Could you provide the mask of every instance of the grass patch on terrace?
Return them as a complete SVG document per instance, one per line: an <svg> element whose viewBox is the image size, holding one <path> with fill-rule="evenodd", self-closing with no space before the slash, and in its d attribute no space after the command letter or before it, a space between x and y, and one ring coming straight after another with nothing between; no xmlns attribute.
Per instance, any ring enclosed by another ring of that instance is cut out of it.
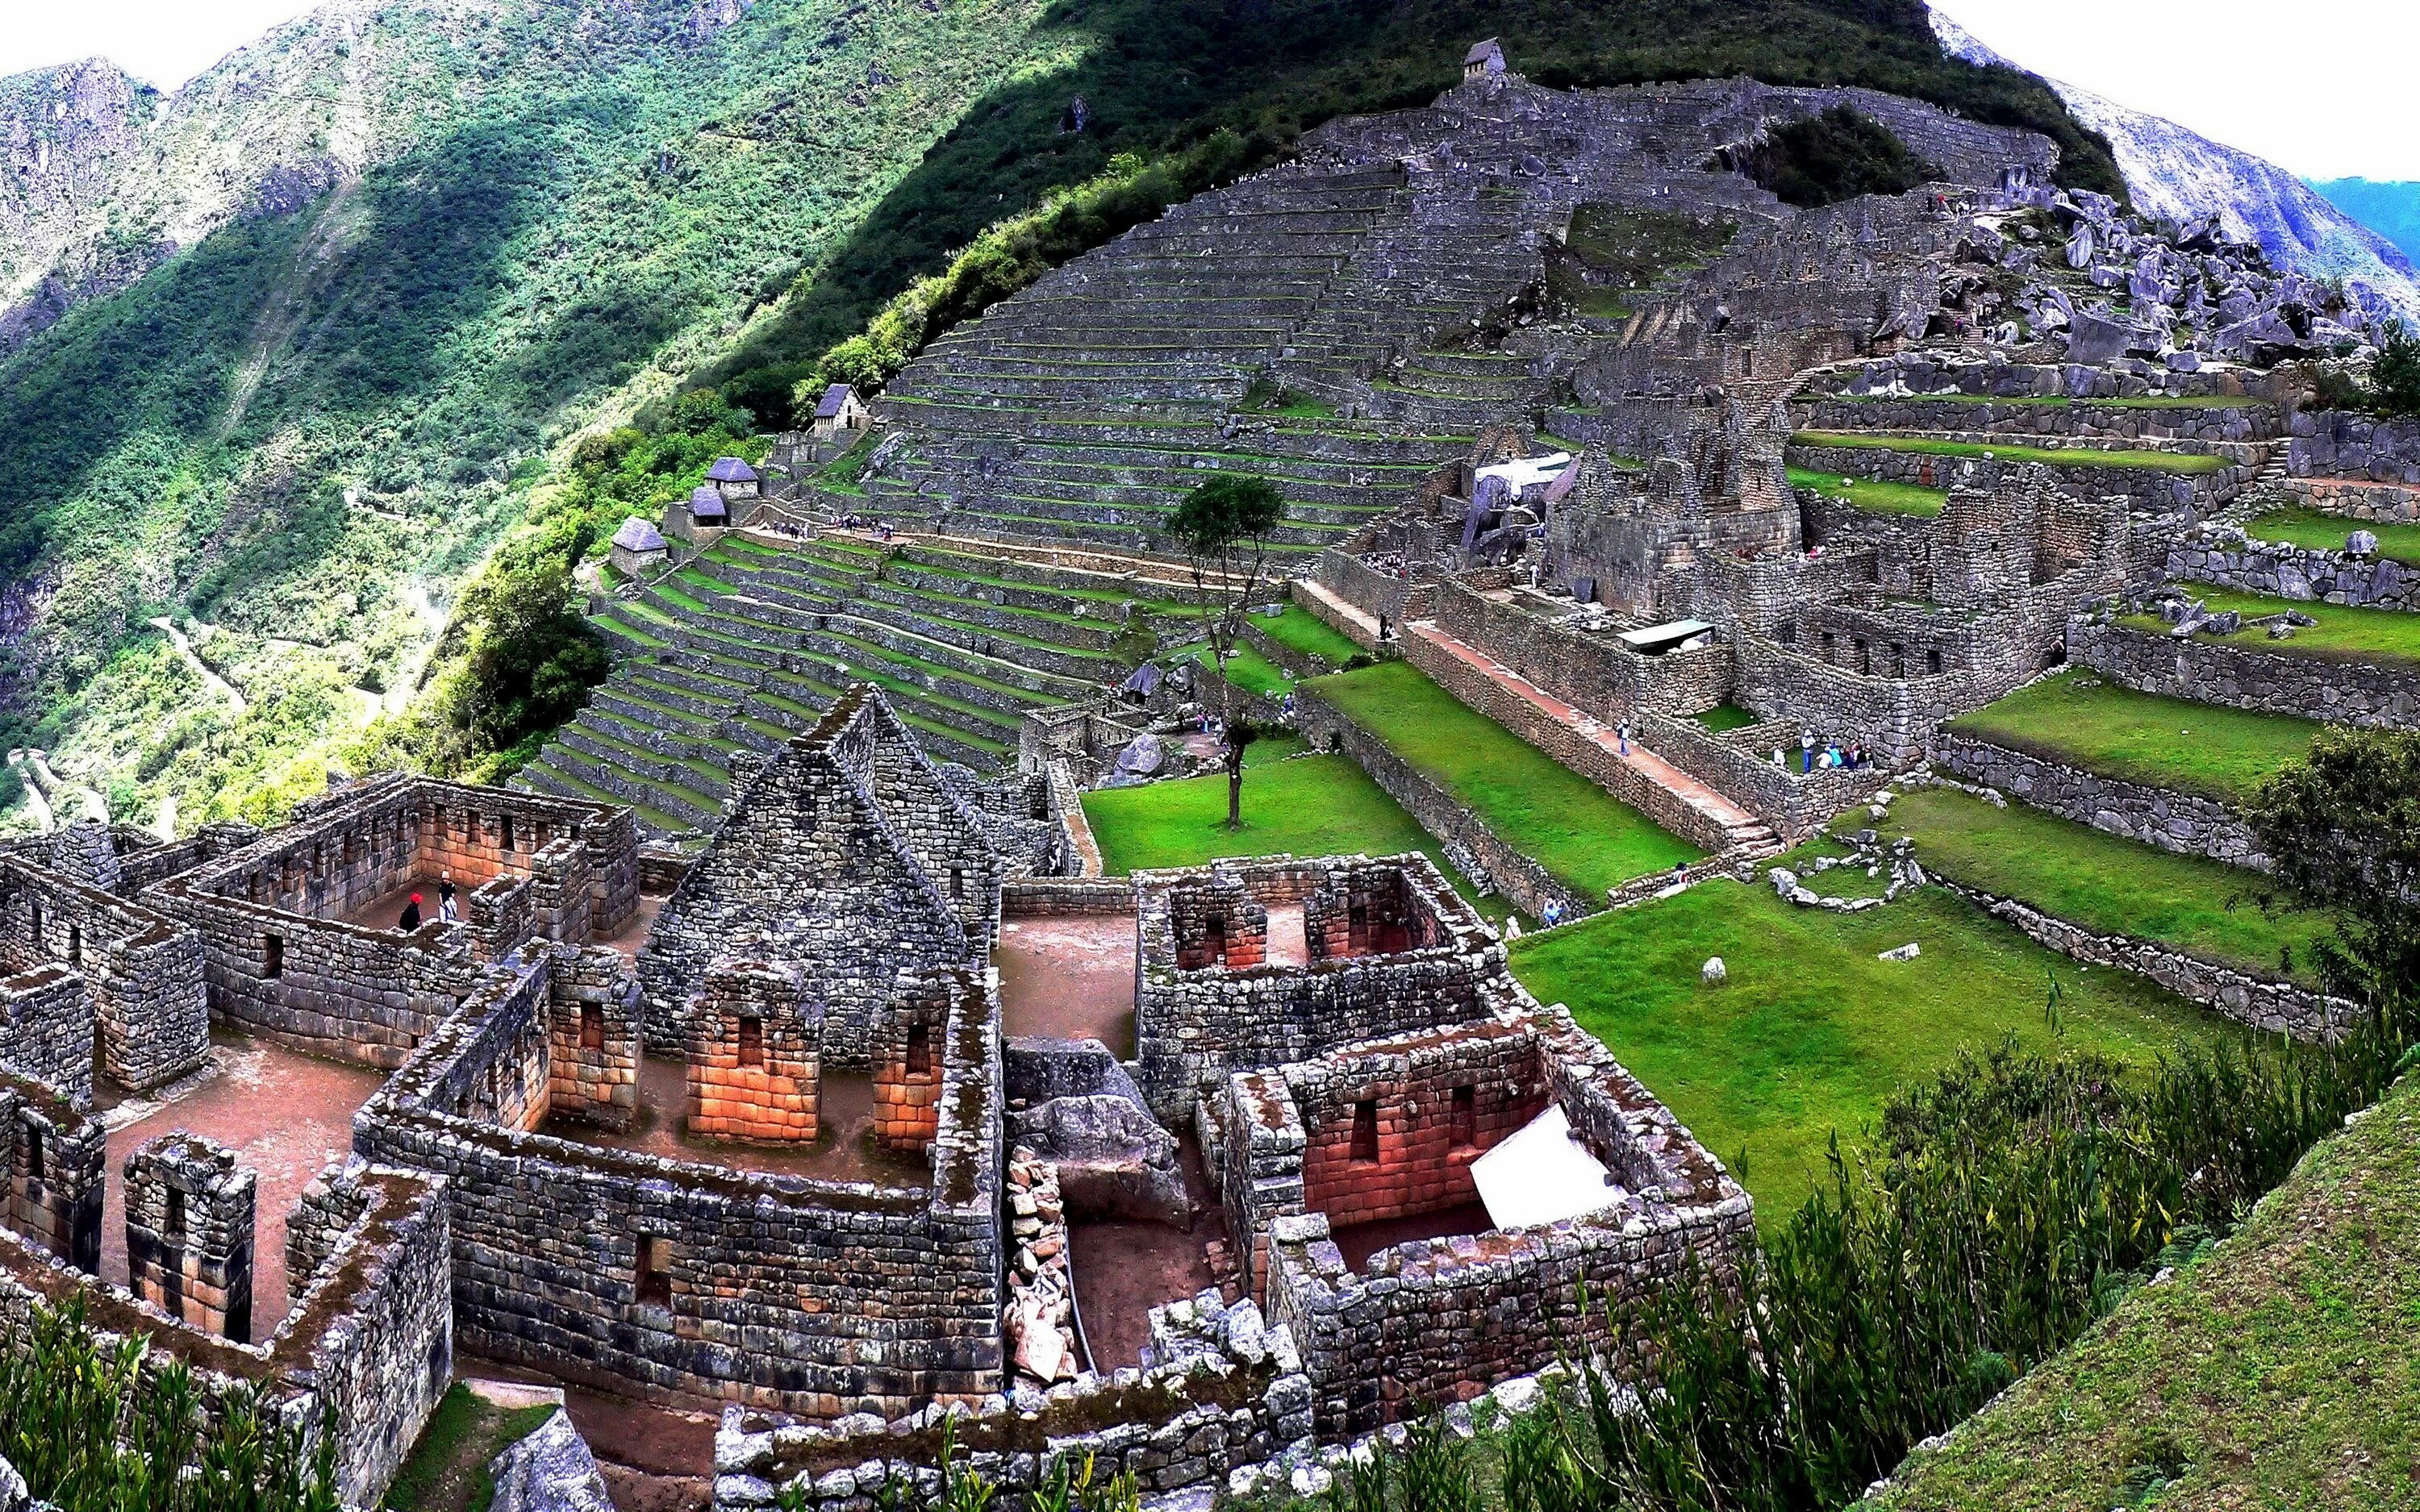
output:
<svg viewBox="0 0 2420 1512"><path fill-rule="evenodd" d="M1334 407L1313 396L1285 390L1264 379L1252 384L1238 407L1239 411L1300 420L1325 420L1337 418Z"/></svg>
<svg viewBox="0 0 2420 1512"><path fill-rule="evenodd" d="M2257 876L2202 857L2173 854L2011 802L2005 810L1955 789L1923 788L1902 795L1878 826L1886 834L1910 836L1921 865L1958 883L2019 901L2098 933L2121 933L2158 942L2198 958L2272 979L2283 977L2316 987L2312 942L2327 933L2331 925L2315 915L2267 918L2247 897ZM1842 825L1869 823L1861 813Z"/></svg>
<svg viewBox="0 0 2420 1512"><path fill-rule="evenodd" d="M1947 723L1947 730L2107 777L2241 804L2272 774L2304 756L2319 727L2317 722L2142 693L2084 671L2070 671L2026 687Z"/></svg>
<svg viewBox="0 0 2420 1512"><path fill-rule="evenodd" d="M1874 450L1963 459L1993 458L2000 461L2052 466L2088 466L2139 469L2182 474L2214 473L2227 465L2226 458L2215 455L2075 448L2059 448L1969 443L1921 438L1885 437L1837 432L1807 431L1792 435L1792 443L1803 446Z"/></svg>
<svg viewBox="0 0 2420 1512"><path fill-rule="evenodd" d="M2245 525L2246 532L2255 539L2289 545L2314 550L2344 551L2348 536L2354 531L2368 530L2379 538L2379 556L2404 563L2420 564L2420 525L2376 522L2355 519L2306 507L2289 507L2261 515Z"/></svg>
<svg viewBox="0 0 2420 1512"><path fill-rule="evenodd" d="M389 1512L487 1512L495 1489L487 1466L497 1454L535 1431L560 1409L550 1406L505 1410L474 1396L458 1381L445 1392L380 1504Z"/></svg>
<svg viewBox="0 0 2420 1512"><path fill-rule="evenodd" d="M1349 757L1338 753L1299 756L1301 741L1287 737L1263 740L1247 748L1241 831L1226 829L1227 784L1223 772L1084 794L1082 803L1109 873L1124 876L1135 871L1196 866L1217 859L1288 854L1304 856L1361 853L1383 856L1417 850L1426 856L1485 917L1499 921L1511 912L1500 897L1481 899L1448 860L1436 841Z"/></svg>
<svg viewBox="0 0 2420 1512"><path fill-rule="evenodd" d="M1791 486L1814 490L1825 497L1870 512L1930 518L1942 515L1947 501L1947 490L1889 481L1852 479L1840 474L1792 466L1786 469Z"/></svg>
<svg viewBox="0 0 2420 1512"><path fill-rule="evenodd" d="M1280 616L1267 617L1254 611L1248 622L1272 640L1297 652L1321 658L1340 668L1356 656L1367 655L1361 646L1298 604L1288 603Z"/></svg>
<svg viewBox="0 0 2420 1512"><path fill-rule="evenodd" d="M1726 702L1696 713L1690 717L1709 732L1718 734L1748 727L1760 722L1758 717L1751 712L1732 703Z"/></svg>
<svg viewBox="0 0 2420 1512"><path fill-rule="evenodd" d="M2203 598L2211 613L2238 610L2247 619L2289 611L2303 613L2318 623L2296 630L2292 640L2269 640L2265 628L2248 625L2230 636L2214 637L2199 633L2191 638L2281 655L2359 661L2420 661L2420 614L2300 601L2249 594L2195 587L2194 595ZM2122 616L2119 623L2164 636L2172 628L2150 614Z"/></svg>
<svg viewBox="0 0 2420 1512"><path fill-rule="evenodd" d="M1225 674L1229 682L1250 696L1272 700L1281 699L1296 686L1292 677L1248 644L1238 642L1233 649L1226 665ZM1204 640L1189 653L1189 659L1205 671L1218 671L1218 666L1211 645Z"/></svg>
<svg viewBox="0 0 2420 1512"><path fill-rule="evenodd" d="M1938 1073L1963 1047L1981 1052L2012 1036L2028 1046L2094 1049L2143 1066L2180 1038L2210 1040L2234 1031L2221 1020L2136 977L2113 970L2085 970L1937 887L1913 889L1887 906L1851 916L1790 905L1761 880L1750 885L1722 878L1640 906L1609 912L1511 945L1512 970L1541 1001L1561 1002L1669 1107L1752 1193L1763 1220L1777 1222L1823 1181L1827 1145L1836 1130L1845 1149L1861 1144L1893 1091ZM1809 880L1818 890L1845 895L1861 873L1838 870ZM1700 967L1713 955L1724 958L1730 980L1718 987L1701 983ZM1922 951L1913 962L1882 962L1879 953L1915 941ZM2052 982L2060 990L2055 1025L2044 1010Z"/></svg>
<svg viewBox="0 0 2420 1512"><path fill-rule="evenodd" d="M1583 896L1601 898L1608 888L1640 875L1698 859L1702 853L1458 700L1410 664L1397 660L1312 681L1305 685L1475 812L1497 835Z"/></svg>
<svg viewBox="0 0 2420 1512"><path fill-rule="evenodd" d="M2050 1512L2103 1512L2109 1508L2379 1508L2420 1506L2420 1356L2410 1348L2420 1273L2420 1084L2408 1075L2363 1121L2313 1149L2236 1233L2164 1285L2135 1288L2115 1312L1959 1427L1943 1444L1915 1454L1863 1512L1931 1512L1941 1508L2021 1507Z"/></svg>

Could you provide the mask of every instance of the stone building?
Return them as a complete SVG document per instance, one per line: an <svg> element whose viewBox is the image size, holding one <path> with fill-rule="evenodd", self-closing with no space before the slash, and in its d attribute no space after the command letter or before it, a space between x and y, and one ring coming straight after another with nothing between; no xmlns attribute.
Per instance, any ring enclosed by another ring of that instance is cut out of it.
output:
<svg viewBox="0 0 2420 1512"><path fill-rule="evenodd" d="M608 559L616 570L628 576L635 577L663 564L669 554L669 548L663 536L655 526L634 515L625 520L613 537Z"/></svg>
<svg viewBox="0 0 2420 1512"><path fill-rule="evenodd" d="M853 385L834 382L828 387L818 401L810 427L810 435L819 447L836 445L843 450L872 424L872 411Z"/></svg>

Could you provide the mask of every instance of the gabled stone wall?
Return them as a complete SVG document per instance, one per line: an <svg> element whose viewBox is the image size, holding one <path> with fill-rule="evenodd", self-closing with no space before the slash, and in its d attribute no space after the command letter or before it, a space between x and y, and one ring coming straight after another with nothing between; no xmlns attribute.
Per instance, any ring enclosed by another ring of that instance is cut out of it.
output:
<svg viewBox="0 0 2420 1512"><path fill-rule="evenodd" d="M124 1165L124 1192L130 1290L145 1303L196 1330L243 1345L251 1340L256 1185L256 1172L239 1165L234 1152L203 1136L178 1132L153 1138L131 1153Z"/></svg>
<svg viewBox="0 0 2420 1512"><path fill-rule="evenodd" d="M0 858L0 968L23 972L52 964L82 975L91 991L102 1070L129 1090L147 1090L197 1069L208 1056L209 1026L204 986L204 946L197 933L173 918L19 858ZM89 1064L78 1080L89 1089Z"/></svg>

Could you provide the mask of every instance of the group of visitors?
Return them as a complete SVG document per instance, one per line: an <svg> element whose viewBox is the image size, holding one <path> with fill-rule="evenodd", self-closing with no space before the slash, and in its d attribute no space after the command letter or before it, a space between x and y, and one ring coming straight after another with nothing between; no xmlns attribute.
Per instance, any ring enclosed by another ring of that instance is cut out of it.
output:
<svg viewBox="0 0 2420 1512"><path fill-rule="evenodd" d="M1859 743L1852 742L1845 746L1835 740L1820 745L1812 730L1804 730L1801 734L1799 770L1803 776L1820 769L1859 770L1870 766L1872 758ZM1787 769L1788 764L1782 748L1776 747L1772 753L1772 763L1776 767Z"/></svg>
<svg viewBox="0 0 2420 1512"><path fill-rule="evenodd" d="M1361 559L1364 564L1379 575L1400 580L1408 580L1409 576L1407 561L1403 551L1373 551L1362 553Z"/></svg>
<svg viewBox="0 0 2420 1512"><path fill-rule="evenodd" d="M844 517L842 523L843 529L874 532L886 543L893 538L893 528L887 522L878 518L851 513Z"/></svg>
<svg viewBox="0 0 2420 1512"><path fill-rule="evenodd" d="M457 887L450 876L450 872L441 873L439 885L439 918L447 922L458 921L459 917L457 900ZM412 891L400 916L397 928L407 933L419 928L423 920L422 906L424 900L422 893Z"/></svg>

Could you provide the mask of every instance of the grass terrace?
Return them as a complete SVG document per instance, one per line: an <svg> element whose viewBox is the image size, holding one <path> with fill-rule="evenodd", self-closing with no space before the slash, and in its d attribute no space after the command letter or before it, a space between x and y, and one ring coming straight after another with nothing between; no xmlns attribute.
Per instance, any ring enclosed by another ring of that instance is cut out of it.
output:
<svg viewBox="0 0 2420 1512"><path fill-rule="evenodd" d="M473 1396L469 1387L458 1381L444 1393L410 1456L404 1460L381 1504L386 1512L485 1512L496 1490L489 1464L498 1455L544 1425L559 1409L550 1405L508 1410Z"/></svg>
<svg viewBox="0 0 2420 1512"><path fill-rule="evenodd" d="M1758 717L1751 712L1735 704L1726 702L1694 714L1690 717L1711 733L1718 734L1747 727L1760 722Z"/></svg>
<svg viewBox="0 0 2420 1512"><path fill-rule="evenodd" d="M2081 408L2149 410L2228 409L2256 408L2266 402L2247 395L2149 395L2120 398L2074 398L2068 396L2002 396L1959 393L1881 395L1873 394L1828 393L1805 397L1852 403L1911 402L1936 403L1950 406L2009 406L2047 409Z"/></svg>
<svg viewBox="0 0 2420 1512"><path fill-rule="evenodd" d="M1233 649L1226 664L1225 673L1229 681L1248 695L1272 700L1281 699L1296 686L1295 680L1248 644L1239 641ZM1216 671L1218 668L1212 646L1204 640L1190 651L1189 659L1204 670Z"/></svg>
<svg viewBox="0 0 2420 1512"><path fill-rule="evenodd" d="M1362 647L1299 605L1288 603L1281 614L1271 618L1253 611L1248 623L1272 640L1297 652L1321 658L1339 668L1355 656L1366 655Z"/></svg>
<svg viewBox="0 0 2420 1512"><path fill-rule="evenodd" d="M2305 507L2294 507L2269 512L2248 522L2244 529L2252 538L2316 550L2342 551L2348 536L2354 531L2368 530L2378 537L2380 556L2403 563L2420 564L2420 525L2375 522L2352 518Z"/></svg>
<svg viewBox="0 0 2420 1512"><path fill-rule="evenodd" d="M1860 1145L1892 1092L1939 1072L1964 1048L1981 1052L2010 1037L2035 1048L2060 1042L2145 1065L2180 1038L2208 1041L2234 1031L2221 1020L2136 977L2111 970L2085 970L1939 887L1917 887L1885 907L1850 916L1788 904L1764 884L1718 879L1663 899L1591 918L1511 945L1512 970L1541 1001L1561 1002L1732 1168L1769 1222L1792 1212L1822 1181L1834 1131L1846 1149ZM1822 891L1852 897L1866 878L1845 868L1810 880ZM1729 981L1713 987L1699 980L1705 960L1722 956ZM1915 942L1922 951L1914 961L1884 962L1879 953ZM2044 1009L2054 981L2059 992L2055 1021Z"/></svg>
<svg viewBox="0 0 2420 1512"><path fill-rule="evenodd" d="M1304 755L1301 741L1286 736L1261 741L1248 748L1240 832L1226 829L1227 784L1223 772L1085 794L1082 804L1109 874L1124 875L1139 870L1196 866L1215 859L1279 855L1387 854L1418 851L1427 856L1488 918L1500 920L1510 912L1500 898L1478 899L1471 885L1449 863L1435 839L1348 757L1339 754Z"/></svg>
<svg viewBox="0 0 2420 1512"><path fill-rule="evenodd" d="M1876 513L1929 518L1942 515L1947 501L1947 490L1883 480L1859 480L1830 472L1792 466L1786 469L1792 486L1811 489L1827 498Z"/></svg>
<svg viewBox="0 0 2420 1512"><path fill-rule="evenodd" d="M2052 1512L2103 1512L2109 1508L2383 1508L2420 1505L2420 1357L2409 1347L2420 1291L2420 1081L2408 1076L2365 1119L2312 1150L2239 1230L2165 1284L2134 1288L2116 1310L1932 1448L1917 1451L1861 1512L1933 1512L1941 1508L2021 1507Z"/></svg>
<svg viewBox="0 0 2420 1512"><path fill-rule="evenodd" d="M2319 727L2315 721L2206 704L2138 692L2084 671L2072 670L2037 682L1947 723L1947 731L2111 778L2241 804L2272 774L2303 756Z"/></svg>
<svg viewBox="0 0 2420 1512"><path fill-rule="evenodd" d="M2214 614L2235 609L2247 619L2291 611L2308 616L2318 623L2298 629L2289 640L2270 640L2263 627L2249 625L2227 637L2198 635L2195 638L2274 654L2355 661L2420 661L2420 613L2337 606L2229 591L2190 589ZM2153 615L2122 616L2120 623L2164 635L2171 629Z"/></svg>
<svg viewBox="0 0 2420 1512"><path fill-rule="evenodd" d="M1699 859L1702 853L1494 721L1467 707L1409 663L1395 660L1303 684L1478 814L1497 835L1583 896L1601 898L1607 889L1638 876Z"/></svg>
<svg viewBox="0 0 2420 1512"><path fill-rule="evenodd" d="M2227 465L2226 459L2217 455L1966 443L1922 438L1877 436L1851 433L1810 431L1794 434L1792 443L1806 446L1883 451L1963 459L1993 458L2000 461L2052 466L2086 466L2141 469L2180 474L2202 474L2219 471Z"/></svg>
<svg viewBox="0 0 2420 1512"><path fill-rule="evenodd" d="M2316 988L2312 942L2329 933L2327 921L2314 915L2265 916L2247 895L2257 877L2219 862L2167 852L2011 802L2005 810L1955 789L1921 788L1901 795L1877 828L1914 839L1917 860L1929 870L1958 883L2021 902L2098 933L2122 933L2159 942L2198 958L2273 979L2284 977ZM1861 810L1847 825L1871 824Z"/></svg>

